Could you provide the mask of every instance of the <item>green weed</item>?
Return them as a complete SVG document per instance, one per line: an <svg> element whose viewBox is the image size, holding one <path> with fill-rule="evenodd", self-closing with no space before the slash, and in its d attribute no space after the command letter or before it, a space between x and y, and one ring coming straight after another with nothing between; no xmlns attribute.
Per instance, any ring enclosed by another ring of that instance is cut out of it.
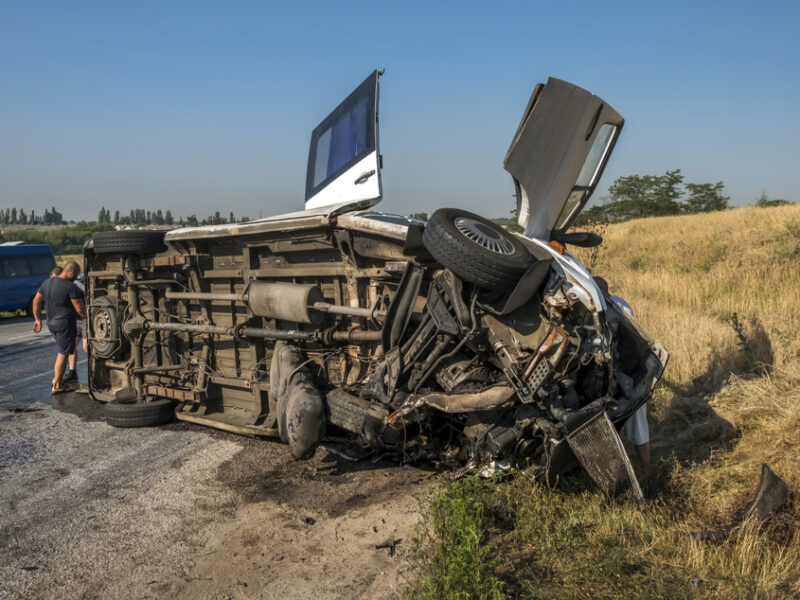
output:
<svg viewBox="0 0 800 600"><path fill-rule="evenodd" d="M491 522L491 512L499 497L496 489L477 478L471 477L450 484L444 493L434 499L428 520L422 524L415 542L415 554L425 565L423 575L417 583L407 590L407 597L428 600L500 600L504 598L503 583L496 573L499 560L495 547L489 540L489 529Z"/></svg>

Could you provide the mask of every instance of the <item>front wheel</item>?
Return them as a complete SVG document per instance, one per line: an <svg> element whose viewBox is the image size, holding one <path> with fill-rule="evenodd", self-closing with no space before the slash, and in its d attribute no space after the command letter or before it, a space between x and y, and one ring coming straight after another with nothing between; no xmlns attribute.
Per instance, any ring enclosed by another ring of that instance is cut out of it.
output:
<svg viewBox="0 0 800 600"><path fill-rule="evenodd" d="M463 280L487 289L505 290L512 288L530 267L533 257L521 241L494 223L478 215L455 208L444 208L433 212L423 232L423 245L439 263L452 271Z"/></svg>

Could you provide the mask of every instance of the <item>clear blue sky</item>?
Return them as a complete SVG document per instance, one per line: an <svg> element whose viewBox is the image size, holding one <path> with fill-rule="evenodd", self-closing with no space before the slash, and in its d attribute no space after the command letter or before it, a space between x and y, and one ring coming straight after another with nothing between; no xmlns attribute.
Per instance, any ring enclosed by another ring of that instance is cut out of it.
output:
<svg viewBox="0 0 800 600"><path fill-rule="evenodd" d="M55 204L68 218L95 218L100 205L126 212L132 207L172 209L175 214L230 212L257 217L301 208L310 130L376 66L387 69L381 81L381 150L384 157L384 211L406 213L456 205L490 216L505 216L513 205L511 177L502 169L502 160L534 84L553 74L599 94L623 115L627 123L601 184L600 196L618 175L659 174L679 167L690 182L724 182L733 204L751 203L764 189L770 198L800 199L795 178L800 168L800 2L430 2L296 3L240 2L17 2L0 0L0 206L20 206L38 211Z"/></svg>

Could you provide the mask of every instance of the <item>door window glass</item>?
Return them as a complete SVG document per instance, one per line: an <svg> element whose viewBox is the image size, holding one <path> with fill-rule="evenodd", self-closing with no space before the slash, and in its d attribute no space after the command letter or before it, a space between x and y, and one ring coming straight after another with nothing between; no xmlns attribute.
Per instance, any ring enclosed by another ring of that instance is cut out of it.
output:
<svg viewBox="0 0 800 600"><path fill-rule="evenodd" d="M367 149L367 134L368 122L367 118L368 98L363 98L320 136L316 149L314 186L316 187L326 179L330 177Z"/></svg>
<svg viewBox="0 0 800 600"><path fill-rule="evenodd" d="M593 186L596 182L600 168L606 157L612 141L613 141L617 126L607 123L602 125L593 143L576 181L576 186L585 187Z"/></svg>
<svg viewBox="0 0 800 600"><path fill-rule="evenodd" d="M29 257L32 273L34 275L48 275L54 266L53 258L48 255L34 255Z"/></svg>
<svg viewBox="0 0 800 600"><path fill-rule="evenodd" d="M6 277L24 277L32 275L30 265L26 257L8 257L4 259L4 264Z"/></svg>
<svg viewBox="0 0 800 600"><path fill-rule="evenodd" d="M576 209L579 209L585 196L588 191L581 189L574 190L570 194L557 220L555 229L560 230L566 227L570 217Z"/></svg>
<svg viewBox="0 0 800 600"><path fill-rule="evenodd" d="M567 228L574 217L581 209L597 183L603 166L609 155L609 151L612 146L618 130L616 125L606 123L601 126L594 140L574 185L556 221L554 230L563 230Z"/></svg>

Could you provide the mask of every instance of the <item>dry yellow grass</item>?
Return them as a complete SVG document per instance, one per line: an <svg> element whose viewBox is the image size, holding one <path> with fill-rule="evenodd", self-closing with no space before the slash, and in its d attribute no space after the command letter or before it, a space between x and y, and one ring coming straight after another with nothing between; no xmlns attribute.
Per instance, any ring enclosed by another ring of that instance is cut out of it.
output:
<svg viewBox="0 0 800 600"><path fill-rule="evenodd" d="M795 491L800 490L800 335L800 205L772 208L746 207L718 213L631 221L604 228L604 243L597 252L582 251L582 258L609 281L612 292L625 298L634 308L642 325L672 353L661 385L651 403L650 419L655 456L672 469L671 484L685 496L686 507L675 527L685 529L709 527L728 523L753 493L762 461L768 463ZM691 572L716 580L712 594L739 597L787 597L800 594L800 541L795 533L800 522L800 511L794 505L767 528L749 527L725 544L683 541L675 563Z"/></svg>

